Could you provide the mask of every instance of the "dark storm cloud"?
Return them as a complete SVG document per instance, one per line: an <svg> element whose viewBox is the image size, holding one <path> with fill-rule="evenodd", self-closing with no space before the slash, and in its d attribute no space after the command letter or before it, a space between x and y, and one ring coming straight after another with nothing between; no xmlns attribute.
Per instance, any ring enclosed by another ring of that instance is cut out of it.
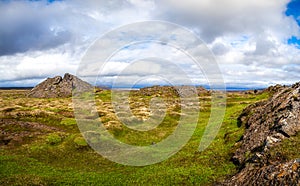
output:
<svg viewBox="0 0 300 186"><path fill-rule="evenodd" d="M24 22L17 25L15 30L10 31L6 31L0 28L0 55L12 55L16 53L25 52L29 50L42 50L56 47L70 41L71 37L71 33L67 31L63 31L55 32L48 27L44 23L32 21ZM9 27L11 25L5 25Z"/></svg>
<svg viewBox="0 0 300 186"><path fill-rule="evenodd" d="M58 26L59 13L53 10L47 9L49 8L40 7L43 2L32 2L25 4L25 2L12 2L8 3L4 2L0 2L0 46L0 55L12 55L16 53L25 52L29 50L41 50L50 48L55 47L67 42L71 39L71 33L66 30L56 30L54 26ZM51 16L46 16L49 12Z"/></svg>
<svg viewBox="0 0 300 186"><path fill-rule="evenodd" d="M81 39L93 29L88 29L93 26L95 22L92 18L80 11L74 6L70 6L61 1L55 1L51 3L47 1L10 1L6 2L0 1L0 56L7 55L13 55L17 53L23 53L29 51L40 51L55 48L66 43L74 43ZM97 26L92 27L97 30Z"/></svg>
<svg viewBox="0 0 300 186"><path fill-rule="evenodd" d="M124 19L136 19L136 12L130 11L134 6L130 1L118 0L113 0L109 1L105 0L89 0L83 1L79 0L67 1L48 1L44 0L40 1L0 1L0 56L7 55L13 55L17 53L23 53L29 51L40 51L55 48L66 43L70 43L74 45L86 40L91 40L106 31L117 25L123 24Z"/></svg>

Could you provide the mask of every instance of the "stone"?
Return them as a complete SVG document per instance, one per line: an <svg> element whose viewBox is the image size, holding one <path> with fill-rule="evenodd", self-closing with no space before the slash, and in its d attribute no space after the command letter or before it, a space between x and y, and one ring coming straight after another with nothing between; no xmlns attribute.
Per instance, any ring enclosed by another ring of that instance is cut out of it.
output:
<svg viewBox="0 0 300 186"><path fill-rule="evenodd" d="M57 76L53 78L48 78L44 81L39 84L35 87L29 92L28 97L37 98L51 98L68 97L72 96L72 91L75 89L80 92L83 91L89 91L94 90L94 87L88 83L82 80L75 76L68 73L66 73L63 78L61 76Z"/></svg>
<svg viewBox="0 0 300 186"><path fill-rule="evenodd" d="M205 94L206 95L210 95L210 91L209 91L204 88L200 86L195 87L193 86L156 86L158 85L149 87L142 88L140 89L140 93L145 96L160 96L162 95L166 97L186 97Z"/></svg>
<svg viewBox="0 0 300 186"><path fill-rule="evenodd" d="M290 87L277 85L264 90L272 95L267 101L262 101L249 106L243 110L242 114L238 117L238 125L241 127L245 127L245 131L240 141L235 144L236 150L231 160L239 167L239 172L220 185L300 185L300 169L298 160L288 160L281 158L277 158L275 162L274 161L270 162L269 159L274 159L269 152L274 145L280 145L281 141L297 134L300 130L300 83L297 83Z"/></svg>

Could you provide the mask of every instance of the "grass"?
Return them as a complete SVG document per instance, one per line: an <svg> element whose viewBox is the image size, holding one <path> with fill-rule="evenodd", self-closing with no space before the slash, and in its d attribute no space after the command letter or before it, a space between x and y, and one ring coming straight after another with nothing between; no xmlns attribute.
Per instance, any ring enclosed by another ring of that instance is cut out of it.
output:
<svg viewBox="0 0 300 186"><path fill-rule="evenodd" d="M76 125L77 124L75 119L73 118L63 118L60 123L62 125L68 126L72 125Z"/></svg>
<svg viewBox="0 0 300 186"><path fill-rule="evenodd" d="M298 134L287 139L284 139L280 146L278 145L277 145L270 150L271 157L278 158L285 160L299 159L299 151L296 149L300 149L300 135L298 132Z"/></svg>
<svg viewBox="0 0 300 186"><path fill-rule="evenodd" d="M152 165L141 167L124 166L110 161L99 155L86 144L78 129L74 118L70 116L71 108L71 99L42 99L26 98L25 91L0 91L0 101L1 107L0 118L7 118L24 121L36 122L43 126L50 126L56 128L56 131L35 136L29 141L17 147L9 146L0 146L0 185L210 185L223 179L236 172L236 168L230 160L231 154L234 149L234 144L242 135L243 129L238 127L236 119L241 112L246 106L259 100L268 98L267 94L258 95L238 93L228 93L227 106L224 121L218 134L210 146L202 152L198 152L199 144L210 115L209 97L200 97L201 107L197 128L189 141L177 154L162 162ZM121 141L135 145L148 145L154 142L156 143L166 138L176 127L179 116L180 107L173 104L178 98L171 99L167 97L167 114L162 123L155 129L145 132L138 132L122 125L116 121L116 117L110 106L110 91L106 90L96 94L97 105L98 111L104 126ZM151 96L142 97L134 93L129 103L134 115L141 117L147 117L140 108L148 107ZM9 133L20 129L9 126L4 126Z"/></svg>

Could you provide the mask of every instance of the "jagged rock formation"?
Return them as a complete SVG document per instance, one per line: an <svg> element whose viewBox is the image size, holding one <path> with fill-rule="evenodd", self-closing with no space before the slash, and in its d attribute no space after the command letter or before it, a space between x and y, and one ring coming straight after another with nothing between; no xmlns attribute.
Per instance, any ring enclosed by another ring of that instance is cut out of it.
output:
<svg viewBox="0 0 300 186"><path fill-rule="evenodd" d="M272 157L270 150L276 145L280 145L281 141L297 134L300 130L300 82L290 87L280 86L271 87L267 90L275 94L268 100L251 105L244 110L238 119L238 125L245 127L245 132L240 141L236 145L237 149L232 158L233 162L240 167L240 171L229 180L225 181L224 185L300 185L300 159L288 160ZM297 152L299 149L295 149Z"/></svg>
<svg viewBox="0 0 300 186"><path fill-rule="evenodd" d="M87 91L92 90L93 86L88 83L80 79L75 76L68 73L66 73L63 78L61 76L57 76L53 78L48 78L44 81L32 89L28 95L28 97L41 98L51 98L64 97L68 97L72 96L72 90L76 89L76 90L80 92L83 91Z"/></svg>

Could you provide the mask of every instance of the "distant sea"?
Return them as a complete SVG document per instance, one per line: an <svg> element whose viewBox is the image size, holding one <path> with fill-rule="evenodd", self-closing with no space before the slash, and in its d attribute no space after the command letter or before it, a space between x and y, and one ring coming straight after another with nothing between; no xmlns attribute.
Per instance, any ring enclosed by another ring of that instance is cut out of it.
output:
<svg viewBox="0 0 300 186"><path fill-rule="evenodd" d="M26 89L30 90L34 87L0 87L0 90L28 90Z"/></svg>

